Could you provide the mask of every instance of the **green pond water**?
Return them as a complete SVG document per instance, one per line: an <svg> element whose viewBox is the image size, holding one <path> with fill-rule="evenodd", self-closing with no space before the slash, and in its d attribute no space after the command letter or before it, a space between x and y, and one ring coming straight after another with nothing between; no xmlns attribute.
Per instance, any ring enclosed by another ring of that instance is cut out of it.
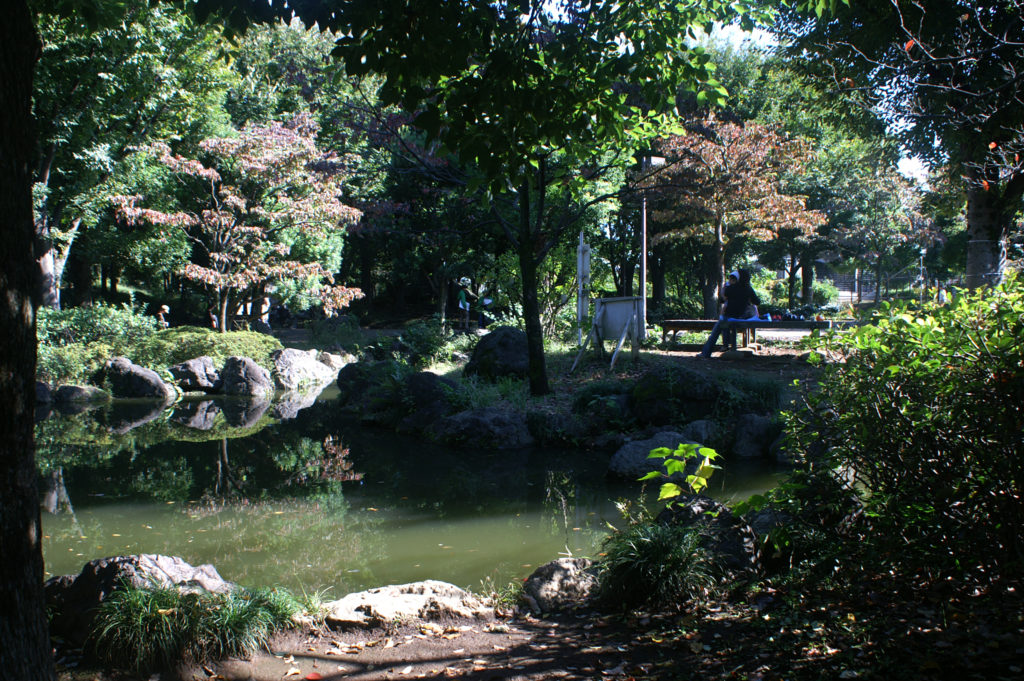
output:
<svg viewBox="0 0 1024 681"><path fill-rule="evenodd" d="M573 450L534 449L519 451L460 449L439 446L339 419L329 394L290 420L277 420L269 410L261 416L224 402L187 402L154 416L145 405L134 405L135 412L107 408L76 415L53 415L37 424L38 457L41 478L46 576L77 573L88 560L121 554L156 553L180 556L192 564L212 563L224 578L250 587L280 585L302 594L326 590L333 596L382 585L437 578L473 590L489 579L497 586L529 575L536 567L562 555L595 556L611 525L622 523L615 501L656 497L652 488L644 496L639 483L612 481L605 476L609 455ZM774 485L778 474L765 463L728 463L713 477L711 494L722 499L743 498Z"/></svg>

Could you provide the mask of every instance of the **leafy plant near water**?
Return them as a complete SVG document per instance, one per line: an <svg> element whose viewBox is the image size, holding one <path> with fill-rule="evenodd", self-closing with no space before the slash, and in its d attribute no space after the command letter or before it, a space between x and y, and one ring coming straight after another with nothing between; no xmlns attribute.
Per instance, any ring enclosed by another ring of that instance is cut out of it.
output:
<svg viewBox="0 0 1024 681"><path fill-rule="evenodd" d="M665 524L647 516L630 518L626 527L608 536L602 546L604 557L598 564L597 602L604 607L626 610L648 607L663 609L689 601L705 599L715 592L718 583L716 567L712 555L703 547L700 527Z"/></svg>
<svg viewBox="0 0 1024 681"><path fill-rule="evenodd" d="M37 318L38 358L37 373L40 379L55 383L84 383L107 359L126 352L154 335L158 329L157 319L145 314L132 303L121 306L106 305L101 303L93 306L56 310L40 307Z"/></svg>
<svg viewBox="0 0 1024 681"><path fill-rule="evenodd" d="M643 513L636 516L626 515L627 527L610 535L603 544L604 559L599 563L597 599L602 605L626 609L653 607L663 608L671 604L704 599L717 591L719 571L712 553L704 546L701 523L690 526L682 526L661 522ZM664 447L653 449L647 458L662 458L664 471L651 471L640 480L664 479L674 475L685 475L685 485L695 494L706 488L710 477L718 467L712 463L719 455L713 449L683 442L674 450ZM658 501L667 501L669 507L684 491L680 484L667 480L661 484ZM696 462L694 473L686 474L685 470Z"/></svg>
<svg viewBox="0 0 1024 681"><path fill-rule="evenodd" d="M685 475L685 482L692 492L697 494L707 487L710 476L721 467L711 463L720 456L714 449L691 443L681 443L674 451L664 446L651 451L647 458L664 458L663 467L665 472L653 471L640 478L641 481L668 478L674 475ZM668 500L668 506L672 505L673 501L683 493L683 488L677 483L667 481L661 484L658 501ZM699 460L693 473L686 474L686 470L693 460Z"/></svg>
<svg viewBox="0 0 1024 681"><path fill-rule="evenodd" d="M293 626L293 616L302 610L299 602L285 590L271 589L251 591L240 589L224 594L184 593L168 588L143 589L128 587L114 591L100 606L94 624L91 649L103 661L139 672L172 668L184 660L195 662L237 655L250 655L264 647L275 630Z"/></svg>
<svg viewBox="0 0 1024 681"><path fill-rule="evenodd" d="M888 561L958 570L1022 560L1024 545L1018 531L1024 520L1024 458L1024 290L1014 281L993 290L960 295L951 306L917 309L907 303L882 306L870 325L824 338L823 350L846 361L826 366L820 379L820 389L809 394L802 409L788 415L788 430L797 451L806 452L808 476L824 478L863 505L862 540Z"/></svg>

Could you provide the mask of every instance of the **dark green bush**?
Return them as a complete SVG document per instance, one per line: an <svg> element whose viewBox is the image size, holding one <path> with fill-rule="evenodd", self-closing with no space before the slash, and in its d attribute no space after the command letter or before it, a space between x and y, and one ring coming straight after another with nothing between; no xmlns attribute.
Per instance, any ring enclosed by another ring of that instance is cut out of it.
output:
<svg viewBox="0 0 1024 681"><path fill-rule="evenodd" d="M199 327L181 326L162 330L145 339L128 353L129 358L138 364L152 368L165 367L204 355L212 357L218 366L229 356L247 356L268 369L272 368L270 356L273 351L282 348L281 342L272 336L252 331L239 331L223 333Z"/></svg>
<svg viewBox="0 0 1024 681"><path fill-rule="evenodd" d="M702 539L699 527L665 524L645 517L631 520L627 527L608 536L603 545L604 558L598 563L597 602L603 607L626 611L650 607L659 610L669 609L687 602L706 600L717 589L719 573L708 550L702 546Z"/></svg>
<svg viewBox="0 0 1024 681"><path fill-rule="evenodd" d="M145 315L129 305L113 306L102 304L58 310L40 308L37 319L37 338L40 345L54 347L80 344L103 343L110 345L114 352L120 352L123 348L130 347L152 336L159 328L155 317Z"/></svg>
<svg viewBox="0 0 1024 681"><path fill-rule="evenodd" d="M1020 286L1011 283L994 290L959 296L954 305L916 310L906 304L883 306L869 325L823 339L823 350L843 360L824 367L819 389L808 395L804 407L788 416L788 433L797 450L807 455L806 469L814 475L831 477L846 495L858 497L864 509L858 538L892 562L959 570L1021 560L1024 547L1019 529L1024 523L1024 297Z"/></svg>
<svg viewBox="0 0 1024 681"><path fill-rule="evenodd" d="M154 317L145 315L129 305L120 306L98 305L59 310L40 308L37 318L38 358L37 363L37 378L55 384L84 383L111 357L125 354L157 332L158 324Z"/></svg>
<svg viewBox="0 0 1024 681"><path fill-rule="evenodd" d="M248 591L241 588L225 594L185 593L166 588L123 588L115 591L100 605L94 622L91 649L102 661L137 672L146 672L173 668L182 662L200 662L232 656L248 656L265 647L274 631L293 626L292 616L302 610L297 601L285 592L277 590Z"/></svg>

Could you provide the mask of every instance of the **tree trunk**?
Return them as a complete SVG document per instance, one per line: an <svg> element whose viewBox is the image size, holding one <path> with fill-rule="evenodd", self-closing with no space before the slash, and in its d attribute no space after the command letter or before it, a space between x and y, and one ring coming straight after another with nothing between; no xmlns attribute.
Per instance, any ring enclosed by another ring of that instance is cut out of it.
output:
<svg viewBox="0 0 1024 681"><path fill-rule="evenodd" d="M667 295L665 251L664 246L659 245L652 249L653 256L649 261L651 282L652 284L652 308L663 312Z"/></svg>
<svg viewBox="0 0 1024 681"><path fill-rule="evenodd" d="M704 299L705 309L705 317L718 319L720 304L723 300L720 292L724 289L725 275L725 228L722 220L717 220L715 228L715 240L712 246L712 269L707 272L708 278ZM713 292L712 296L707 295L709 291Z"/></svg>
<svg viewBox="0 0 1024 681"><path fill-rule="evenodd" d="M813 263L809 260L805 260L801 262L801 297L805 305L814 303L813 298L813 290L814 278Z"/></svg>
<svg viewBox="0 0 1024 681"><path fill-rule="evenodd" d="M0 288L3 292L3 303L0 307L0 431L0 557L0 669L5 678L33 681L54 679L55 673L44 609L39 493L34 455L33 430L36 357L34 294L38 275L33 248L34 232L30 165L33 154L34 129L31 114L33 70L41 49L26 0L15 0L9 4L0 23L0 241Z"/></svg>
<svg viewBox="0 0 1024 681"><path fill-rule="evenodd" d="M971 182L967 194L967 231L968 237L966 275L966 285L970 290L987 285L994 286L1002 282L1006 261L1006 240L1011 222L1011 218L1005 214L1005 201L1000 199L995 191L987 191Z"/></svg>
<svg viewBox="0 0 1024 681"><path fill-rule="evenodd" d="M528 355L528 371L531 394L537 396L549 394L550 390L547 378L543 342L543 332L540 316L540 308L538 296L538 265L535 253L536 244L531 222L530 187L525 182L518 193L520 216L518 254L522 288L523 313L526 328Z"/></svg>

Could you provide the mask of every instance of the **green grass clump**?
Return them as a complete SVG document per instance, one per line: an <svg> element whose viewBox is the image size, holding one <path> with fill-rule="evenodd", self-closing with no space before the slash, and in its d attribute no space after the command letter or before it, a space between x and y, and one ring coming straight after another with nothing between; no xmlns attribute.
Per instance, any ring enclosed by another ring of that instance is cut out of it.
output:
<svg viewBox="0 0 1024 681"><path fill-rule="evenodd" d="M225 594L184 593L172 588L129 588L117 589L100 606L93 626L92 651L102 661L139 673L172 668L183 662L200 662L232 656L248 656L265 647L274 631L294 626L293 616L302 609L297 600L283 590L235 590Z"/></svg>
<svg viewBox="0 0 1024 681"><path fill-rule="evenodd" d="M709 551L703 547L699 528L664 524L649 518L632 519L627 527L608 536L603 545L604 558L598 563L598 578L597 601L600 606L624 611L647 608L669 610L688 602L705 600L716 591L718 583L717 571Z"/></svg>

